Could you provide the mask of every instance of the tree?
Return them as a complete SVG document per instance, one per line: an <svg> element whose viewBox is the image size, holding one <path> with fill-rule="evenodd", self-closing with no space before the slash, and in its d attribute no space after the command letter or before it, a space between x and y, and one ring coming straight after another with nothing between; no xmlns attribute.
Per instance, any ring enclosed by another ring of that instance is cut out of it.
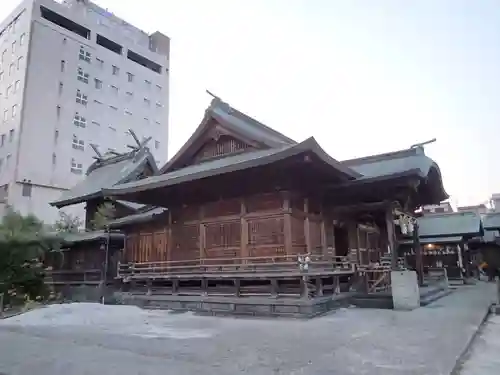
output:
<svg viewBox="0 0 500 375"><path fill-rule="evenodd" d="M19 299L24 300L24 295L33 299L44 294L44 269L42 261L46 252L58 246L59 240L56 236L51 237L46 233L44 223L32 215L24 216L8 207L6 212L0 224L0 293L5 293L5 302L10 303L14 300Z"/></svg>
<svg viewBox="0 0 500 375"><path fill-rule="evenodd" d="M53 228L56 232L66 232L73 233L78 232L80 228L82 228L84 224L82 220L78 216L65 213L61 211L59 213L59 218L54 225Z"/></svg>
<svg viewBox="0 0 500 375"><path fill-rule="evenodd" d="M98 207L93 219L91 223L94 230L99 230L104 228L111 219L115 218L116 210L113 204L109 202L105 202Z"/></svg>

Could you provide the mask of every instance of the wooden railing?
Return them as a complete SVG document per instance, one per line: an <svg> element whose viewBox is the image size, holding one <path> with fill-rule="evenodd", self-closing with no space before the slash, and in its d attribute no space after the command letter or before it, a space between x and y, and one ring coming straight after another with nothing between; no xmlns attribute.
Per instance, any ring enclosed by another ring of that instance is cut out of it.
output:
<svg viewBox="0 0 500 375"><path fill-rule="evenodd" d="M101 281L102 277L102 271L99 269L84 269L80 270L48 270L45 275L45 279L48 284L55 284L78 283L97 283Z"/></svg>
<svg viewBox="0 0 500 375"><path fill-rule="evenodd" d="M369 293L373 293L385 291L389 290L391 285L391 266L359 266L357 270L358 275L364 283L364 289Z"/></svg>
<svg viewBox="0 0 500 375"><path fill-rule="evenodd" d="M306 267L300 267L299 256L303 261L307 255L283 255L279 256L234 258L208 258L189 261L170 261L131 263L118 263L118 278L124 278L138 276L151 276L205 274L254 273L300 272L335 271L354 272L354 265L350 263L346 257L329 257L314 255L309 255L309 261Z"/></svg>

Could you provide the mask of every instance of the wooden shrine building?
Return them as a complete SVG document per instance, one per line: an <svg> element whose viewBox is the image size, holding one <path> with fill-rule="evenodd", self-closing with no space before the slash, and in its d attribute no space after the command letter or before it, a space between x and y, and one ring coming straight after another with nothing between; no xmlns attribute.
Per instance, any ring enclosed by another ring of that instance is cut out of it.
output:
<svg viewBox="0 0 500 375"><path fill-rule="evenodd" d="M396 242L399 235L394 219L405 215L410 216L420 205L438 203L446 198L438 165L426 155L421 147L340 162L328 155L312 137L298 143L215 98L205 112L203 120L184 146L155 176L105 185L99 196L145 205L148 209L113 222L127 234L118 273L120 278L134 290L144 289L144 294L152 304L154 294L161 294L162 306L173 308L187 299L199 309L206 304L207 298L216 298L270 297L276 301L285 298L296 298L306 304L311 314L327 309L332 300L343 290L347 291L357 275L380 265L382 256L389 254L396 260ZM387 283L388 272L384 272L366 287ZM279 312L281 304L275 301L271 310ZM304 307L288 306L286 311L295 311Z"/></svg>
<svg viewBox="0 0 500 375"><path fill-rule="evenodd" d="M143 205L121 200L114 200L104 197L102 189L126 182L139 180L159 173L158 169L153 156L146 146L148 139L140 143L132 131L131 133L137 142L137 145L130 146L131 152L121 154L114 152L102 155L95 146L93 146L96 153L95 157L96 161L88 168L85 178L71 189L62 194L59 199L51 204L59 209L68 206L82 203L86 203L86 210L85 225L87 230L90 230L92 221L100 205L106 202L111 202L114 206L116 218L133 214L144 207Z"/></svg>
<svg viewBox="0 0 500 375"><path fill-rule="evenodd" d="M470 260L473 255L469 248L469 243L473 238L483 235L483 227L480 215L474 212L450 212L452 213L433 214L418 218L419 232L419 240L423 250L423 266L426 273L429 269L446 268L448 279L464 281L468 277ZM416 268L416 257L412 239L408 238L400 241L399 253L406 258L406 261L410 268Z"/></svg>

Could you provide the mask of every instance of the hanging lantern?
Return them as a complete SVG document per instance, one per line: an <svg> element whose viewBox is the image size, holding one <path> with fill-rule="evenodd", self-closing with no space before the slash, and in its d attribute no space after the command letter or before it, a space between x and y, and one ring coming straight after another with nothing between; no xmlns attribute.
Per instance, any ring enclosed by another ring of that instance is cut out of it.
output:
<svg viewBox="0 0 500 375"><path fill-rule="evenodd" d="M414 230L414 225L412 221L409 221L408 226L408 230L409 234L413 234Z"/></svg>

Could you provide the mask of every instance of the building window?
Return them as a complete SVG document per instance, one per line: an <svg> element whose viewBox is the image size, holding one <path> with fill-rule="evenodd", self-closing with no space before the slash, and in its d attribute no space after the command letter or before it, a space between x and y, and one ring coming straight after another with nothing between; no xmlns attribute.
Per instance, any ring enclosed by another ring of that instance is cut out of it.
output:
<svg viewBox="0 0 500 375"><path fill-rule="evenodd" d="M25 197L31 197L32 193L32 184L30 183L23 183L22 186L22 196Z"/></svg>
<svg viewBox="0 0 500 375"><path fill-rule="evenodd" d="M100 68L102 69L104 64L104 61L102 59L98 58L96 58L96 62L97 61Z"/></svg>
<svg viewBox="0 0 500 375"><path fill-rule="evenodd" d="M6 90L6 99L10 96L12 89L12 85L9 85Z"/></svg>
<svg viewBox="0 0 500 375"><path fill-rule="evenodd" d="M128 110L126 110L123 112L127 115L132 115L132 112Z"/></svg>
<svg viewBox="0 0 500 375"><path fill-rule="evenodd" d="M2 53L1 61L2 63L5 62L5 61L7 50L4 50Z"/></svg>
<svg viewBox="0 0 500 375"><path fill-rule="evenodd" d="M89 74L84 72L82 68L79 67L77 71L77 78L78 80L87 84L89 83Z"/></svg>
<svg viewBox="0 0 500 375"><path fill-rule="evenodd" d="M108 106L113 110L116 110L114 111L118 110L118 108L112 105Z"/></svg>
<svg viewBox="0 0 500 375"><path fill-rule="evenodd" d="M157 91L161 91L162 90L162 86L157 84L156 86L157 90Z"/></svg>
<svg viewBox="0 0 500 375"><path fill-rule="evenodd" d="M8 120L8 110L4 110L3 119L4 122Z"/></svg>
<svg viewBox="0 0 500 375"><path fill-rule="evenodd" d="M8 168L10 163L11 155L12 154L8 154L6 157L6 168Z"/></svg>
<svg viewBox="0 0 500 375"><path fill-rule="evenodd" d="M77 90L76 97L76 102L85 106L87 106L88 100L88 96L84 94L79 90Z"/></svg>
<svg viewBox="0 0 500 375"><path fill-rule="evenodd" d="M12 54L15 54L16 50L16 46L17 44L15 40L13 43L12 41L12 49L11 47Z"/></svg>
<svg viewBox="0 0 500 375"><path fill-rule="evenodd" d="M161 125L161 122L160 121L156 121L155 122L157 125Z"/></svg>
<svg viewBox="0 0 500 375"><path fill-rule="evenodd" d="M92 124L100 127L100 123L94 120L93 119Z"/></svg>
<svg viewBox="0 0 500 375"><path fill-rule="evenodd" d="M119 90L117 86L111 85L110 86L111 90L113 93L113 94L117 95Z"/></svg>
<svg viewBox="0 0 500 375"><path fill-rule="evenodd" d="M155 149L159 149L160 147L160 142L159 141L155 141Z"/></svg>
<svg viewBox="0 0 500 375"><path fill-rule="evenodd" d="M10 63L9 70L9 74L10 76L14 74L15 68L15 66L13 62L11 65Z"/></svg>
<svg viewBox="0 0 500 375"><path fill-rule="evenodd" d="M95 88L98 89L102 89L103 82L100 80L96 78L94 81L95 83Z"/></svg>
<svg viewBox="0 0 500 375"><path fill-rule="evenodd" d="M11 129L9 132L9 143L11 143L13 141L14 137L14 129Z"/></svg>
<svg viewBox="0 0 500 375"><path fill-rule="evenodd" d="M82 163L78 163L74 160L76 159L71 159L71 172L77 174L82 174L83 172L83 167Z"/></svg>
<svg viewBox="0 0 500 375"><path fill-rule="evenodd" d="M78 127L85 128L86 126L86 118L80 115L79 114L77 111L74 117L74 122L73 120L74 125Z"/></svg>
<svg viewBox="0 0 500 375"><path fill-rule="evenodd" d="M61 95L63 91L63 82L59 82L59 90L58 88L59 95Z"/></svg>
<svg viewBox="0 0 500 375"><path fill-rule="evenodd" d="M144 98L144 104L149 107L150 105L150 100L148 98Z"/></svg>
<svg viewBox="0 0 500 375"><path fill-rule="evenodd" d="M162 108L163 106L160 102L156 102L156 107L158 108Z"/></svg>
<svg viewBox="0 0 500 375"><path fill-rule="evenodd" d="M73 135L72 146L75 149L81 150L83 151L85 147L84 146L84 142L83 140L79 140L76 135Z"/></svg>
<svg viewBox="0 0 500 375"><path fill-rule="evenodd" d="M91 62L91 54L89 51L85 51L84 47L80 47L79 54L79 60L81 60L85 61L89 63Z"/></svg>
<svg viewBox="0 0 500 375"><path fill-rule="evenodd" d="M147 80L145 80L146 86L149 90L151 86L151 81Z"/></svg>
<svg viewBox="0 0 500 375"><path fill-rule="evenodd" d="M52 164L55 165L56 165L57 159L56 155L54 152L52 155Z"/></svg>
<svg viewBox="0 0 500 375"><path fill-rule="evenodd" d="M16 104L12 106L12 118L15 118L17 114L17 111L18 105Z"/></svg>
<svg viewBox="0 0 500 375"><path fill-rule="evenodd" d="M20 88L20 80L17 80L14 85L14 92L18 92Z"/></svg>
<svg viewBox="0 0 500 375"><path fill-rule="evenodd" d="M127 72L128 82L133 82L134 78L134 75L131 73Z"/></svg>
<svg viewBox="0 0 500 375"><path fill-rule="evenodd" d="M57 143L59 135L59 131L57 130L55 130L54 135L54 142Z"/></svg>
<svg viewBox="0 0 500 375"><path fill-rule="evenodd" d="M2 134L1 136L0 147L3 147L5 144L6 138L6 134Z"/></svg>
<svg viewBox="0 0 500 375"><path fill-rule="evenodd" d="M59 118L61 113L61 106L57 105L59 106L56 106L56 114L57 118Z"/></svg>
<svg viewBox="0 0 500 375"><path fill-rule="evenodd" d="M20 56L17 61L17 70L20 70L21 65L24 59L24 57L22 56Z"/></svg>
<svg viewBox="0 0 500 375"><path fill-rule="evenodd" d="M119 73L119 69L120 71L119 67L118 67L114 65L112 65L112 74L114 75L118 75Z"/></svg>
<svg viewBox="0 0 500 375"><path fill-rule="evenodd" d="M60 65L60 71L63 72L65 71L65 62L66 64L65 60L61 60Z"/></svg>
<svg viewBox="0 0 500 375"><path fill-rule="evenodd" d="M26 35L24 32L20 37L20 46L24 45L24 43Z"/></svg>
<svg viewBox="0 0 500 375"><path fill-rule="evenodd" d="M99 104L99 105L104 104L102 102L98 100L94 100L94 103Z"/></svg>
<svg viewBox="0 0 500 375"><path fill-rule="evenodd" d="M109 129L114 132L116 132L116 128L112 127L114 126L109 126Z"/></svg>
<svg viewBox="0 0 500 375"><path fill-rule="evenodd" d="M133 93L131 92L126 92L126 97L128 101L132 100L133 97Z"/></svg>
<svg viewBox="0 0 500 375"><path fill-rule="evenodd" d="M4 72L2 70L0 73L0 82L3 81L4 76Z"/></svg>
<svg viewBox="0 0 500 375"><path fill-rule="evenodd" d="M144 117L144 122L147 124L149 124L149 119L146 117Z"/></svg>

